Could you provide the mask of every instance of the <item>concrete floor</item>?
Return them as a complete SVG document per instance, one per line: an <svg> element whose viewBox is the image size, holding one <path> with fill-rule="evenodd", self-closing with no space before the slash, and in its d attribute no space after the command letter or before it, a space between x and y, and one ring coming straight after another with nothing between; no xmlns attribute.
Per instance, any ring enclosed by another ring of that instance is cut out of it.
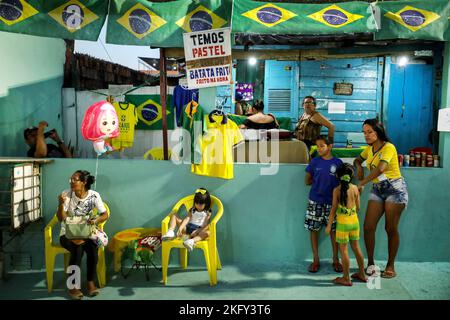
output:
<svg viewBox="0 0 450 320"><path fill-rule="evenodd" d="M167 287L162 285L160 272L152 268L150 272L150 281L146 281L144 271L133 271L126 280L119 273L109 278L106 287L102 289L101 294L94 298L85 298L85 300L96 299L116 300L120 299L135 300L147 299L156 300L273 300L319 300L323 299L368 300L382 300L450 299L450 263L414 263L398 262L396 266L398 276L393 279L380 279L380 289L370 289L363 283L354 283L353 287L343 287L334 285L331 281L338 275L333 271L329 262L323 260L321 269L316 275L305 272L309 262L293 266L230 265L223 268L218 274L219 284L215 287L209 287L207 271L201 267L189 267L185 270L175 267L170 267ZM50 294L46 291L45 270L39 271L9 272L6 280L0 282L0 299L69 299L64 289L65 278L61 269L55 272L54 291ZM350 265L355 266L355 260Z"/></svg>

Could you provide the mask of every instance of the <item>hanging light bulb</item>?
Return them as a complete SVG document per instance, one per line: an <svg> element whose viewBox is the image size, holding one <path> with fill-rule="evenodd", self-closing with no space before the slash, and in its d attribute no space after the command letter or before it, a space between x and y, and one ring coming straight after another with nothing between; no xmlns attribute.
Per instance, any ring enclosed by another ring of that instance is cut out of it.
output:
<svg viewBox="0 0 450 320"><path fill-rule="evenodd" d="M408 57L406 56L402 56L398 58L398 66L403 67L407 65L409 61Z"/></svg>
<svg viewBox="0 0 450 320"><path fill-rule="evenodd" d="M248 61L249 65L256 65L257 61L258 60L254 57L250 57Z"/></svg>

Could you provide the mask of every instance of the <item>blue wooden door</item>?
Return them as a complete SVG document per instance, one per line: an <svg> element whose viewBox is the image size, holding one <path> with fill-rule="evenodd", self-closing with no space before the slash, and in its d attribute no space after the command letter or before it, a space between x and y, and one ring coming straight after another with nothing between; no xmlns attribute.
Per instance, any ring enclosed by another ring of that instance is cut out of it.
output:
<svg viewBox="0 0 450 320"><path fill-rule="evenodd" d="M353 140L353 145L358 146L366 144L362 134L362 123L369 118L374 118L380 115L381 111L381 86L383 66L383 58L353 58L351 59L341 59L318 61L302 61L300 64L299 104L300 108L299 113L302 114L303 110L301 103L304 97L310 95L315 97L317 102L317 111L330 120L335 126L335 147L345 146L347 139ZM354 86L352 95L336 95L333 90L334 84L343 82L350 83ZM333 102L345 103L345 113L337 113L329 112L329 104ZM322 134L328 134L328 128L322 128Z"/></svg>
<svg viewBox="0 0 450 320"><path fill-rule="evenodd" d="M297 120L298 114L298 61L282 61L266 60L265 64L264 102L265 108L265 112L269 112L278 117L290 117Z"/></svg>
<svg viewBox="0 0 450 320"><path fill-rule="evenodd" d="M433 83L433 66L424 64L410 64L400 68L397 64L390 63L389 90L386 94L388 96L387 100L386 111L387 133L397 149L398 153L403 154L408 153L411 148L418 147L432 147L429 139L429 135L433 127L433 100L432 95Z"/></svg>

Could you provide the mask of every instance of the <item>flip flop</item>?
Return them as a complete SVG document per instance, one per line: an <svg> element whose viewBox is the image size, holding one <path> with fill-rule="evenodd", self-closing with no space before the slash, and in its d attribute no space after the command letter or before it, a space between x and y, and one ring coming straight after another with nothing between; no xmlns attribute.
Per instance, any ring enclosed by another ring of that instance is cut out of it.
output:
<svg viewBox="0 0 450 320"><path fill-rule="evenodd" d="M342 264L338 261L336 261L332 263L334 271L338 273L339 273L343 272L343 268Z"/></svg>
<svg viewBox="0 0 450 320"><path fill-rule="evenodd" d="M368 266L365 270L365 274L369 276L371 276L375 274L376 272L377 274L377 269L379 272L379 269L377 268L372 268L372 272L370 273L369 274L368 270L370 266Z"/></svg>
<svg viewBox="0 0 450 320"><path fill-rule="evenodd" d="M347 282L343 277L338 277L333 280L334 285L335 284L345 286L351 286L354 284L350 281L351 282Z"/></svg>
<svg viewBox="0 0 450 320"><path fill-rule="evenodd" d="M100 292L98 288L92 290L91 291L90 289L88 293L90 297L93 297L99 295Z"/></svg>
<svg viewBox="0 0 450 320"><path fill-rule="evenodd" d="M381 273L381 277L384 278L388 279L396 277L396 272L391 270L386 270L382 272Z"/></svg>
<svg viewBox="0 0 450 320"><path fill-rule="evenodd" d="M308 271L312 273L316 273L318 272L320 268L320 264L318 263L313 263L315 262L311 263L308 269Z"/></svg>
<svg viewBox="0 0 450 320"><path fill-rule="evenodd" d="M74 300L81 300L84 296L82 292L71 293L69 292L70 297Z"/></svg>
<svg viewBox="0 0 450 320"><path fill-rule="evenodd" d="M351 275L351 278L357 281L363 282L367 282L367 278L363 277L365 278L361 278L359 274L360 273L355 273Z"/></svg>

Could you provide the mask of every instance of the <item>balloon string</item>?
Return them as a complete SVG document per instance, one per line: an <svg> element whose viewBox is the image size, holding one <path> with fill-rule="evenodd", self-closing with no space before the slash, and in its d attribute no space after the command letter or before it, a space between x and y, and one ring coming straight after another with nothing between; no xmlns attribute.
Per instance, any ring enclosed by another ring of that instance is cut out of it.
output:
<svg viewBox="0 0 450 320"><path fill-rule="evenodd" d="M98 166L99 158L99 154L97 154L96 164L95 173L94 191L96 191L97 176L98 172Z"/></svg>

